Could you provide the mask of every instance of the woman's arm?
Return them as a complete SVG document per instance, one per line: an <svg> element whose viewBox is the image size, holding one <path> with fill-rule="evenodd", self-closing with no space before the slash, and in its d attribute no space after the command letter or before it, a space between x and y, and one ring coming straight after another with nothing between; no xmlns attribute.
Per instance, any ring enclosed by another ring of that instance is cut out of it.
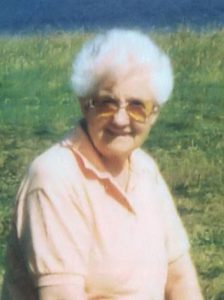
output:
<svg viewBox="0 0 224 300"><path fill-rule="evenodd" d="M86 300L87 298L83 288L81 286L69 285L56 285L54 286L50 286L42 287L38 289L38 299L41 300Z"/></svg>
<svg viewBox="0 0 224 300"><path fill-rule="evenodd" d="M202 300L203 298L202 294L200 290L195 269L192 262L189 254L185 254L173 262L169 264L168 271L168 276L166 288L166 300Z"/></svg>
<svg viewBox="0 0 224 300"><path fill-rule="evenodd" d="M64 166L68 166L70 161L66 162L64 158L60 156L56 156L52 155L43 156L32 164L25 184L22 189L18 200L16 224L17 233L24 260L28 267L30 279L38 292L38 300L86 300L85 289L85 278L88 271L88 267L89 253L92 242L91 221L91 214L87 200L80 191L79 184L80 179L76 175L72 175ZM72 169L73 174L79 173Z"/></svg>

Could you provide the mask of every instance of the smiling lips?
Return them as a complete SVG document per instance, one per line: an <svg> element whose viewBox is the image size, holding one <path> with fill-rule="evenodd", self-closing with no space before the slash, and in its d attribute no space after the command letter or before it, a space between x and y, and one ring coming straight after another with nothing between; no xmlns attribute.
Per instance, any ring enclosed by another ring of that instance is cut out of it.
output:
<svg viewBox="0 0 224 300"><path fill-rule="evenodd" d="M114 136L128 136L132 133L129 131L128 132L116 130L106 129L108 130L105 130L107 134Z"/></svg>

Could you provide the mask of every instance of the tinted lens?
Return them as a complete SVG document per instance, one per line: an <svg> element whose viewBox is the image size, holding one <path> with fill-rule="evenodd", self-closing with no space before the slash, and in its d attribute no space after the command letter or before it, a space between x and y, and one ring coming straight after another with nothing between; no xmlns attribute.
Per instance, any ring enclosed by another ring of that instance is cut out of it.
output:
<svg viewBox="0 0 224 300"><path fill-rule="evenodd" d="M127 103L127 105L125 108L130 118L131 118L135 121L144 123L146 119L154 110L154 105L152 101L143 102L139 100L132 100ZM112 98L108 97L103 97L93 102L95 107L98 117L109 118L116 114L119 109L119 102L116 100Z"/></svg>
<svg viewBox="0 0 224 300"><path fill-rule="evenodd" d="M118 102L108 97L99 100L94 103L96 110L96 111L99 116L99 117L103 117L107 118L112 116L116 113L119 108Z"/></svg>
<svg viewBox="0 0 224 300"><path fill-rule="evenodd" d="M143 103L143 102L136 100L134 100L129 103L127 107L127 111L130 117L134 120L138 122L144 122L147 117L153 112L154 105L151 101Z"/></svg>

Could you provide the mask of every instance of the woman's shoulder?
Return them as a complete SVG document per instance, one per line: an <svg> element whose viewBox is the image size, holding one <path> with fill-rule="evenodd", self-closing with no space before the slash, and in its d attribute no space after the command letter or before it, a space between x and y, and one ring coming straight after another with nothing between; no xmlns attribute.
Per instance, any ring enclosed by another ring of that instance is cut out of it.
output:
<svg viewBox="0 0 224 300"><path fill-rule="evenodd" d="M55 178L61 179L63 178L67 178L71 172L75 170L76 166L76 161L74 156L69 148L63 147L61 143L57 143L36 157L31 163L28 169L28 177L33 178L43 181L47 180L48 181Z"/></svg>
<svg viewBox="0 0 224 300"><path fill-rule="evenodd" d="M134 151L132 156L134 164L139 170L139 168L146 171L155 172L157 173L158 172L158 168L156 163L153 157L149 153L144 150L139 148Z"/></svg>

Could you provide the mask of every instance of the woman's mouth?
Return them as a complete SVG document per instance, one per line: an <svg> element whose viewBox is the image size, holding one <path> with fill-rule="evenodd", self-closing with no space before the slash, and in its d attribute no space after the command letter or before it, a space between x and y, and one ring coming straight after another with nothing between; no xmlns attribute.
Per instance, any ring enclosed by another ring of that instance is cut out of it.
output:
<svg viewBox="0 0 224 300"><path fill-rule="evenodd" d="M132 133L129 131L116 130L112 129L107 129L105 130L106 134L107 134L111 136L128 136Z"/></svg>

